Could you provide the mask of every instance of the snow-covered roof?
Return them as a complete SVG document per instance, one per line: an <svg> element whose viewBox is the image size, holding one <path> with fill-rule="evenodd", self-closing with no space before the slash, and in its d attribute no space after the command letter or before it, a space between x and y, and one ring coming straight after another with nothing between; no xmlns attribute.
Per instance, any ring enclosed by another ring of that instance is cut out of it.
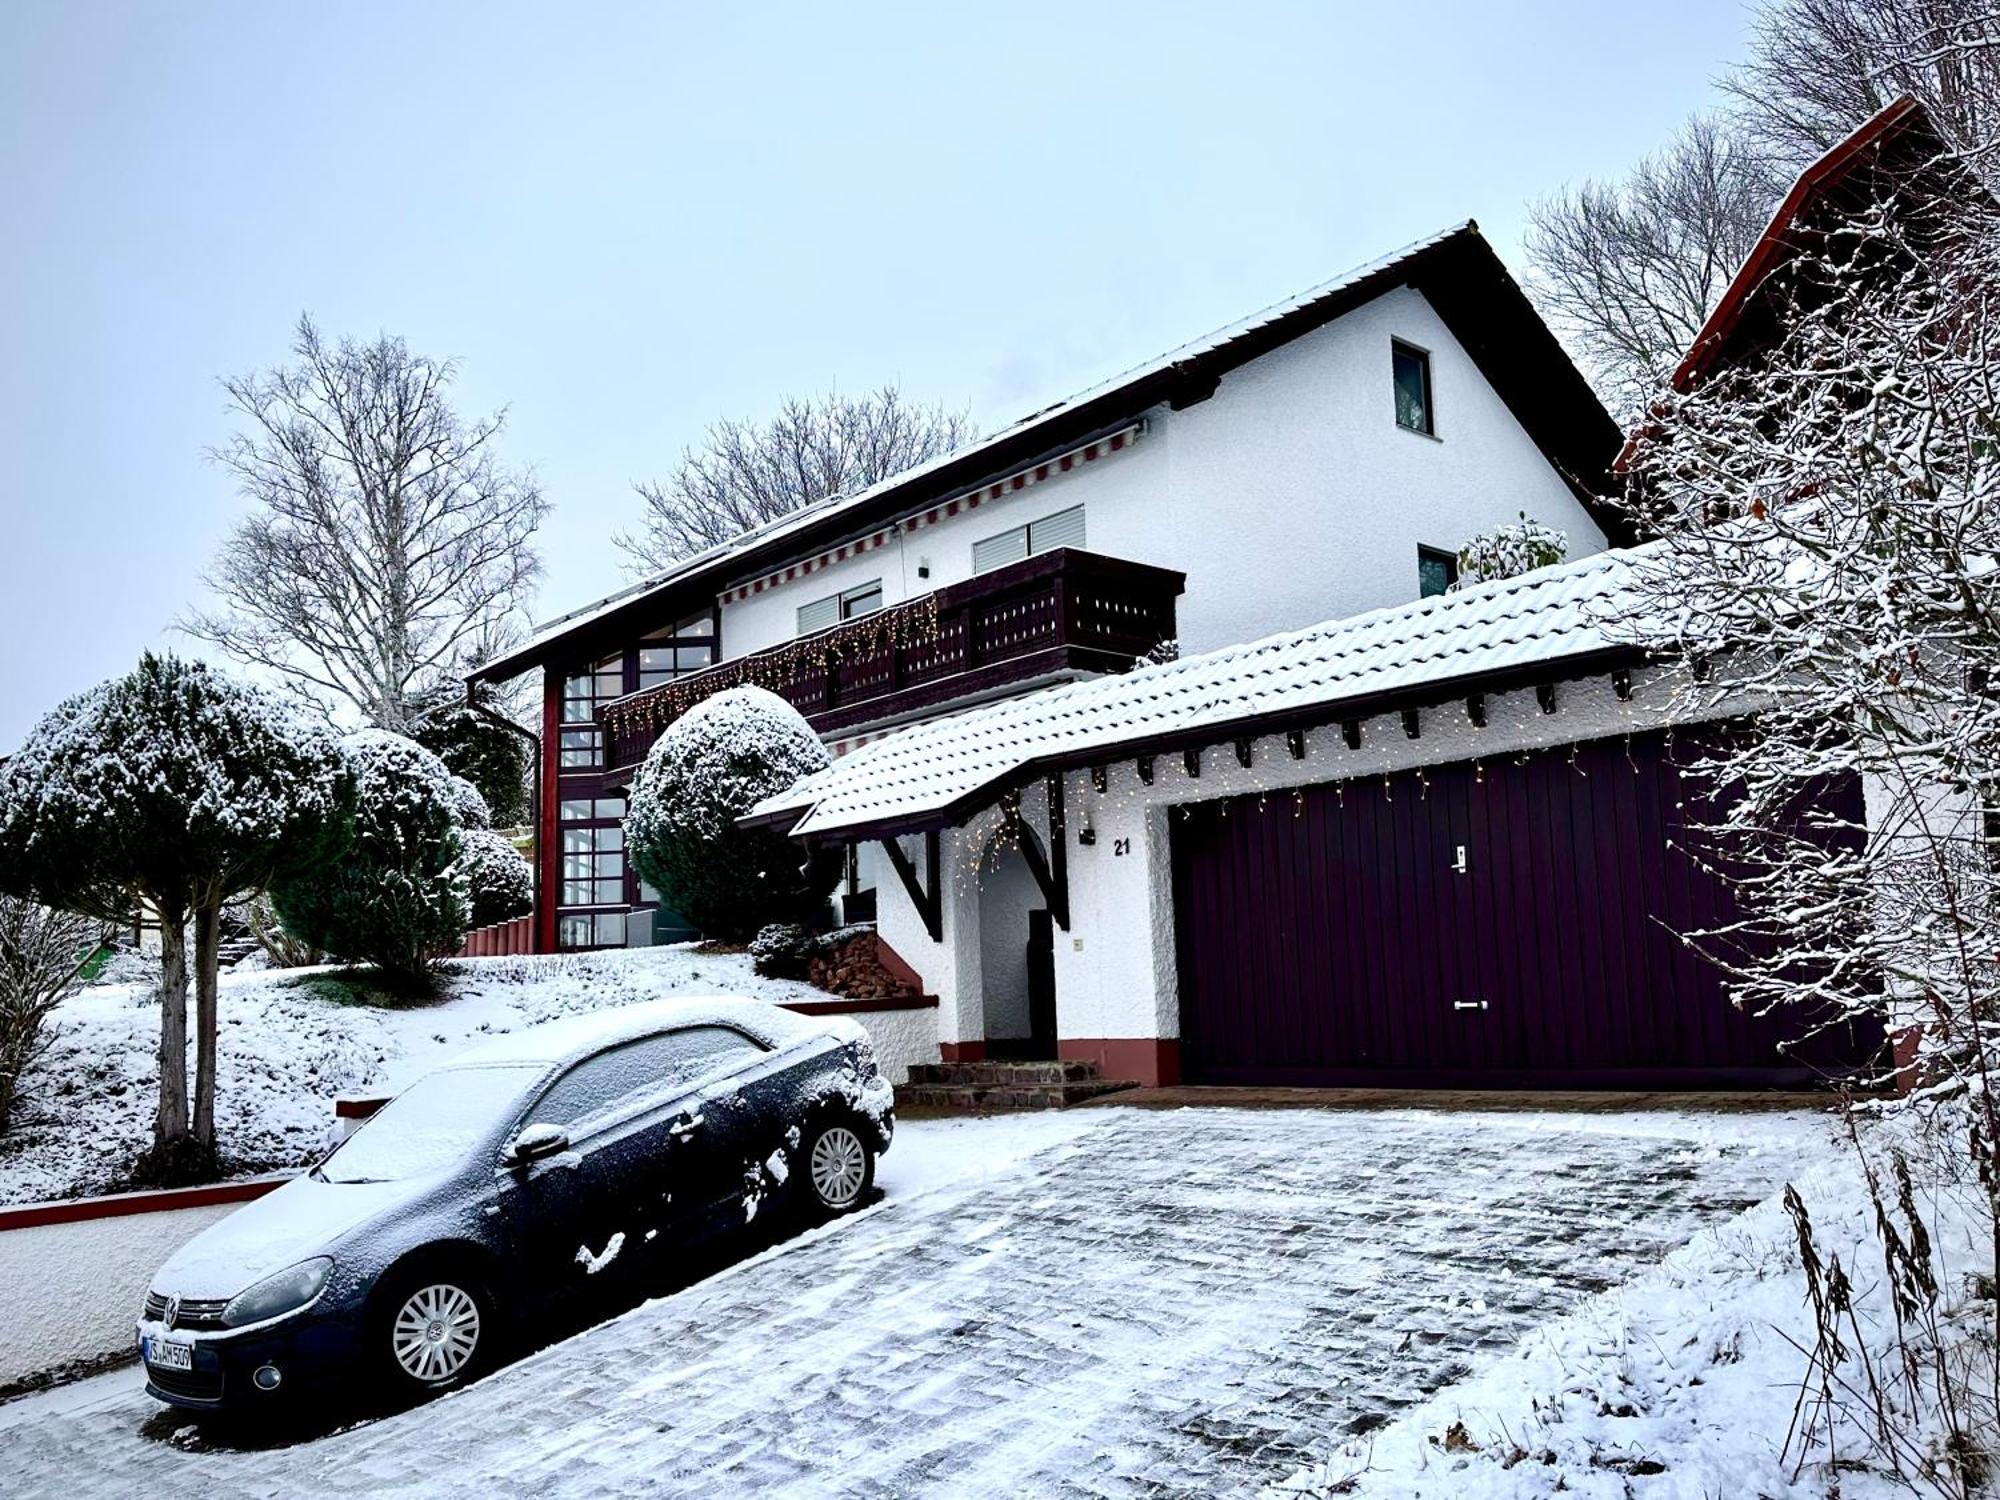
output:
<svg viewBox="0 0 2000 1500"><path fill-rule="evenodd" d="M906 728L854 752L753 809L751 819L788 822L800 837L947 820L1036 769L1146 752L1151 745L1212 731L1218 740L1275 716L1339 715L1340 706L1443 689L1447 684L1527 671L1584 656L1631 649L1604 625L1607 608L1626 590L1636 552L1618 550L1503 580L1118 675L1094 678Z"/></svg>
<svg viewBox="0 0 2000 1500"><path fill-rule="evenodd" d="M452 1059L446 1067L536 1066L549 1068L598 1049L675 1027L721 1024L736 1027L773 1044L813 1029L811 1020L756 1000L733 996L672 998L616 1007L555 1019L502 1035Z"/></svg>
<svg viewBox="0 0 2000 1500"><path fill-rule="evenodd" d="M659 574L537 627L528 642L477 669L472 679L503 679L541 660L550 644L659 595L705 579L718 590L738 574L843 534L848 527L866 528L887 515L899 515L1009 470L1041 453L1037 438L1052 453L1076 436L1074 429L1124 420L1170 396L1160 383L1210 367L1228 368L1390 289L1434 262L1485 265L1509 293L1527 327L1509 325L1505 357L1543 401L1567 400L1560 419L1544 425L1578 450L1604 448L1596 467L1601 471L1618 447L1619 430L1540 324L1471 220L1438 231L1188 342L1036 411L966 446L910 468L853 494L829 496L681 561ZM1489 282L1481 280L1476 295L1495 301ZM1562 369L1549 371L1536 358L1556 360ZM1599 524L1619 525L1608 511ZM1530 348L1535 333L1547 349Z"/></svg>

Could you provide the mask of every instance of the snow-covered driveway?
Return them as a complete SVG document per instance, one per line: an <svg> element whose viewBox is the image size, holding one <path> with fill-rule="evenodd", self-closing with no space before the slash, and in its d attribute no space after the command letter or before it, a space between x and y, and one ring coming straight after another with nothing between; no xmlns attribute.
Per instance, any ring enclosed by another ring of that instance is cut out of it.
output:
<svg viewBox="0 0 2000 1500"><path fill-rule="evenodd" d="M1109 1106L1050 1117L907 1124L882 1173L888 1197L873 1210L630 1313L423 1409L287 1449L182 1448L139 1431L154 1409L125 1376L0 1407L5 1491L24 1494L199 1493L205 1496L322 1494L1009 1495L1198 1496L1253 1493L1348 1434L1367 1430L1550 1318L1779 1185L1820 1122L1808 1116L1200 1109L1163 1112Z"/></svg>

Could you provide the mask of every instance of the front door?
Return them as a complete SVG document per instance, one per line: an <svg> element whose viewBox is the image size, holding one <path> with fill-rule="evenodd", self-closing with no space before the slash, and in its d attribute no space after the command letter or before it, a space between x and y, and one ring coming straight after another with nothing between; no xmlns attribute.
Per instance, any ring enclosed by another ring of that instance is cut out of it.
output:
<svg viewBox="0 0 2000 1500"><path fill-rule="evenodd" d="M1027 975L1031 1052L1035 1058L1054 1058L1057 1052L1057 1028L1052 915L1047 909L1035 909L1028 912Z"/></svg>

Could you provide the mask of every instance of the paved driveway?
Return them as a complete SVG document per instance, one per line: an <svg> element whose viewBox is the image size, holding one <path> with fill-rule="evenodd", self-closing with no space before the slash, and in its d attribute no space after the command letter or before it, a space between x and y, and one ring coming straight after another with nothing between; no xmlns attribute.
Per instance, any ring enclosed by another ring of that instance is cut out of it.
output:
<svg viewBox="0 0 2000 1500"><path fill-rule="evenodd" d="M1346 1434L1366 1430L1562 1311L1780 1184L1810 1118L1786 1115L1439 1113L1099 1108L1054 1118L912 1123L885 1164L883 1204L636 1311L417 1411L293 1447L243 1452L166 1438L128 1377L0 1408L1 1491L29 1494L363 1495L453 1493L492 1495L1200 1496L1253 1493Z"/></svg>

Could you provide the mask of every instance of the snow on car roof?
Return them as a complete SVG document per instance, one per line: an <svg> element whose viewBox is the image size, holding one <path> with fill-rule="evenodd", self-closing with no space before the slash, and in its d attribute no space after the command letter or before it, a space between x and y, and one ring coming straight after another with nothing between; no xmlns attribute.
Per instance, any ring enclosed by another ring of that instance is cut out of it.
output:
<svg viewBox="0 0 2000 1500"><path fill-rule="evenodd" d="M1141 753L1149 742L1189 731L1243 724L1274 714L1324 708L1562 660L1627 645L1606 624L1606 608L1628 588L1632 560L1650 549L1608 551L1527 574L1115 675L1092 678L911 726L854 751L751 810L753 821L790 820L794 835L813 835L934 816L1037 765L1065 757Z"/></svg>
<svg viewBox="0 0 2000 1500"><path fill-rule="evenodd" d="M815 1027L811 1020L760 1001L738 996L674 998L616 1007L551 1020L502 1035L452 1059L447 1068L517 1065L552 1066L615 1043L679 1026L732 1025L772 1045L801 1035Z"/></svg>

